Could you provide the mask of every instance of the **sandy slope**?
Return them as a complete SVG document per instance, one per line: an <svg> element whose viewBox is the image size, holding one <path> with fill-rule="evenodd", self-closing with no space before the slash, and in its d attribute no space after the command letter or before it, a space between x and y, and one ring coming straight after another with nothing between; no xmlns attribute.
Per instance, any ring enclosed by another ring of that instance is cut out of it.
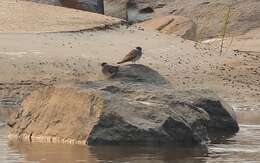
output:
<svg viewBox="0 0 260 163"><path fill-rule="evenodd" d="M0 45L0 80L4 82L12 82L22 80L36 80L40 81L57 79L58 81L73 80L94 80L102 78L99 64L102 62L115 63L123 57L128 51L137 46L142 46L144 49L144 56L140 62L157 70L172 81L173 85L178 89L209 88L214 90L234 104L243 103L243 105L254 104L255 108L259 107L260 101L260 84L259 77L260 69L259 65L260 59L260 54L251 55L244 53L235 56L231 49L227 49L221 57L219 54L219 49L214 46L203 44L196 44L190 41L186 41L178 37L171 35L160 34L156 32L146 32L135 29L126 29L123 27L119 29L93 32L75 33L31 34L1 34Z"/></svg>

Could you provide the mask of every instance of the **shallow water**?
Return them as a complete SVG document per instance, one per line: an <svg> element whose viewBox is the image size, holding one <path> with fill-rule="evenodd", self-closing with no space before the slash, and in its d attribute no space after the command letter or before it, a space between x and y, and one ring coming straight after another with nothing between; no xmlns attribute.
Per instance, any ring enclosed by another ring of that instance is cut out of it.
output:
<svg viewBox="0 0 260 163"><path fill-rule="evenodd" d="M252 163L256 162L260 162L260 124L257 118L254 121L254 117L260 116L260 112L241 111L237 113L240 123L240 132L231 138L213 143L208 146L208 149L202 148L179 148L163 147L119 146L100 146L96 147L76 145L43 144L38 144L34 143L32 144L24 143L8 142L7 135L7 128L0 128L0 163L27 162L65 163L80 162L85 162L89 163L102 162L115 162L154 163L186 162L191 163L214 162L248 162ZM249 118L253 116L253 119Z"/></svg>

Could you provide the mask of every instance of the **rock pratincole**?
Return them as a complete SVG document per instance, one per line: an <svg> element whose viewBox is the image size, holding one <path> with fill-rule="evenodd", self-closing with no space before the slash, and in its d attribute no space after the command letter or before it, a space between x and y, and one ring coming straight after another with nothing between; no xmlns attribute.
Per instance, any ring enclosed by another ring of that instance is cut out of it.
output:
<svg viewBox="0 0 260 163"><path fill-rule="evenodd" d="M101 64L102 68L102 70L101 70L104 75L110 78L116 76L117 72L118 74L119 67L117 66L113 66L108 64L104 62L104 63Z"/></svg>
<svg viewBox="0 0 260 163"><path fill-rule="evenodd" d="M140 47L136 47L136 48L129 52L122 60L123 61L117 62L117 64L121 64L126 62L130 62L134 63L141 58L142 54L142 48Z"/></svg>

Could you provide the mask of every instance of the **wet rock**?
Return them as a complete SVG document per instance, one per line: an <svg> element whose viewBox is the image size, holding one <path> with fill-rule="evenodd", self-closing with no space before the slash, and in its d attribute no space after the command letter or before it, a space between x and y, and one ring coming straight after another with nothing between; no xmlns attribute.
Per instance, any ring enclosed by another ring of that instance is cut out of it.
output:
<svg viewBox="0 0 260 163"><path fill-rule="evenodd" d="M193 145L204 144L208 139L208 126L215 130L221 131L233 125L218 125L224 120L223 124L227 123L226 120L232 119L235 123L235 117L226 115L225 119L216 115L222 116L224 114L218 114L214 115L210 112L224 112L225 108L233 110L226 105L219 105L223 102L218 100L218 104L209 102L211 98L208 98L206 91L198 92L176 92L167 80L162 77L159 73L143 65L127 65L120 67L118 75L113 79L98 81L81 82L72 85L47 87L34 92L26 98L19 113L10 121L11 127L9 137L12 139L19 139L23 140L60 143L72 143L96 145L101 144L162 144L185 145ZM237 132L234 128L232 131Z"/></svg>

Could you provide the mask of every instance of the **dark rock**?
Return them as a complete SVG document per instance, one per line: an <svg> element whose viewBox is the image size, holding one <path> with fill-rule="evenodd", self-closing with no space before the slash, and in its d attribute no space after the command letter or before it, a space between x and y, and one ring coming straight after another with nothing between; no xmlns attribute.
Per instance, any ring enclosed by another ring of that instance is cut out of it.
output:
<svg viewBox="0 0 260 163"><path fill-rule="evenodd" d="M139 12L142 13L153 13L154 12L153 8L149 7L145 7L147 8L140 9Z"/></svg>
<svg viewBox="0 0 260 163"><path fill-rule="evenodd" d="M205 110L209 115L210 116L210 120L208 124L208 131L212 133L221 131L222 132L231 133L235 133L239 131L239 128L238 123L237 123L235 114L231 107L223 101L222 100L215 97L215 98L207 98L198 99L195 103L196 106L201 108Z"/></svg>

